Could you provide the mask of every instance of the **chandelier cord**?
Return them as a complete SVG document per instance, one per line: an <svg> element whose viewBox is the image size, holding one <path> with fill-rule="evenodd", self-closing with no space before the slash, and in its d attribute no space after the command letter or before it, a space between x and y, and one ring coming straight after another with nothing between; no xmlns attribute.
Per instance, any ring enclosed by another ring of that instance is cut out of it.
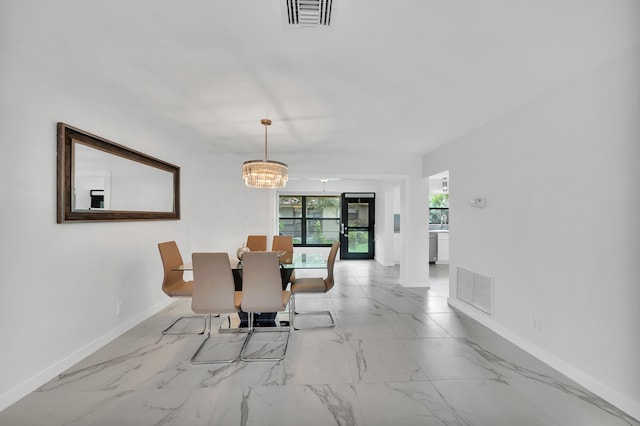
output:
<svg viewBox="0 0 640 426"><path fill-rule="evenodd" d="M265 150L264 161L267 162L267 130L268 124L264 123L265 131Z"/></svg>

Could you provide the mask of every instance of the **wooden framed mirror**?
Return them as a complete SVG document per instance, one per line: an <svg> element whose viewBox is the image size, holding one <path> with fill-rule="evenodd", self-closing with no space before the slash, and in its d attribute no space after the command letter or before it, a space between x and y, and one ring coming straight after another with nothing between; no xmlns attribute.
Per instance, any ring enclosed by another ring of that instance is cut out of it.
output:
<svg viewBox="0 0 640 426"><path fill-rule="evenodd" d="M57 222L120 221L161 220L180 220L180 168L176 166L63 123L57 123Z"/></svg>

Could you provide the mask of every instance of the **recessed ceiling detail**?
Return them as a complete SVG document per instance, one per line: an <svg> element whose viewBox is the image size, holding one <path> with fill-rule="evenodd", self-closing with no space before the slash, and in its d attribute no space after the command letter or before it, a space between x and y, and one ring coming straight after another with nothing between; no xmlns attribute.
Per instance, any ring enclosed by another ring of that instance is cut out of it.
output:
<svg viewBox="0 0 640 426"><path fill-rule="evenodd" d="M332 0L286 0L288 23L290 25L301 27L316 27L329 26L331 21Z"/></svg>

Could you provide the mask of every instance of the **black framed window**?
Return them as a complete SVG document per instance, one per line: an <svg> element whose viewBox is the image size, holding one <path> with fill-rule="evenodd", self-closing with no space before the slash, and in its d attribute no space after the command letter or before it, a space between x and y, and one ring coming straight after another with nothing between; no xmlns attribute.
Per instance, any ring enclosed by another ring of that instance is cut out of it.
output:
<svg viewBox="0 0 640 426"><path fill-rule="evenodd" d="M449 223L449 194L429 194L429 225L433 224L442 225Z"/></svg>
<svg viewBox="0 0 640 426"><path fill-rule="evenodd" d="M278 221L279 233L283 235L292 235L294 246L314 246L318 247L331 246L334 240L339 239L340 221L340 196L313 196L291 195L279 195Z"/></svg>

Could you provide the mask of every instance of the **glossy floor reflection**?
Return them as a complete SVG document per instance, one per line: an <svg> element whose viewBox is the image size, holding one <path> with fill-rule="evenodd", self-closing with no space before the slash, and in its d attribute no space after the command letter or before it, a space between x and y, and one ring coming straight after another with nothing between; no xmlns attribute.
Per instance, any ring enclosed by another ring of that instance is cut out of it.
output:
<svg viewBox="0 0 640 426"><path fill-rule="evenodd" d="M162 336L159 331L179 314L189 312L189 301L180 301L150 318L34 392L0 413L0 425L388 425L599 425L635 425L639 423L466 316L455 312L446 304L446 296L428 288L398 286L398 268L383 267L371 261L336 262L336 286L328 295L297 298L300 310L329 309L336 314L337 326L332 329L299 330L292 334L286 360L276 363L240 363L218 366L192 366L188 361L203 337L195 335ZM225 357L241 343L241 337L225 333L213 336L207 350ZM310 323L322 321L322 317L300 319ZM265 341L277 350L278 341Z"/></svg>

